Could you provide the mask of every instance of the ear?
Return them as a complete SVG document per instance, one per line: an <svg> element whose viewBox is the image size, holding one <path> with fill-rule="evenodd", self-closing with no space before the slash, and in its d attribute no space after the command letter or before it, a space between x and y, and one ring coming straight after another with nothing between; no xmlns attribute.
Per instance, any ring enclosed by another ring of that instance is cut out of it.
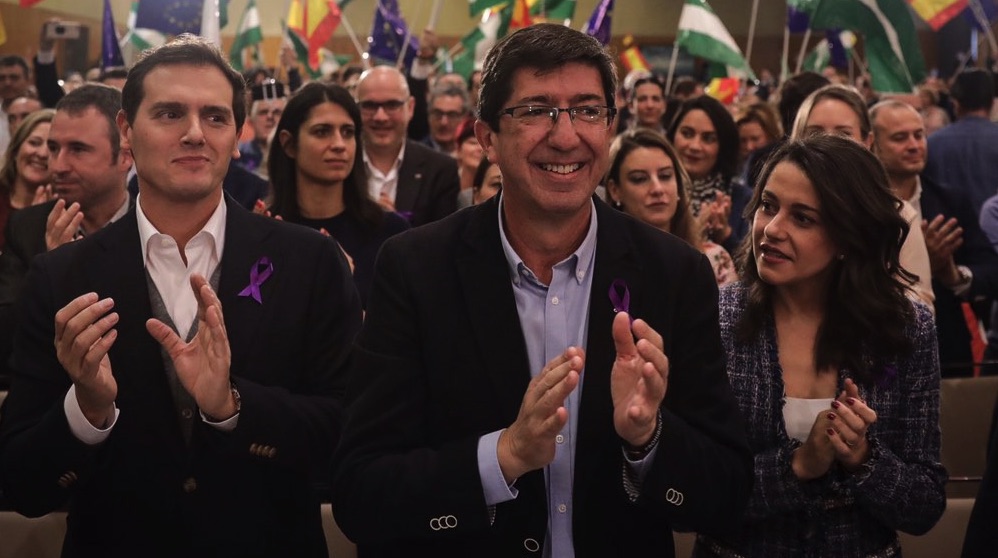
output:
<svg viewBox="0 0 998 558"><path fill-rule="evenodd" d="M130 157L133 157L131 143L131 127L127 120L124 110L123 109L118 111L116 118L116 122L119 131L120 145L122 152L127 151Z"/></svg>
<svg viewBox="0 0 998 558"><path fill-rule="evenodd" d="M474 127L475 135L479 143L483 150L483 153L490 162L494 164L498 164L497 146L495 144L495 133L487 124L480 120L476 120Z"/></svg>
<svg viewBox="0 0 998 558"><path fill-rule="evenodd" d="M285 154L291 159L295 159L297 150L291 133L287 130L281 130L279 133L277 138Z"/></svg>

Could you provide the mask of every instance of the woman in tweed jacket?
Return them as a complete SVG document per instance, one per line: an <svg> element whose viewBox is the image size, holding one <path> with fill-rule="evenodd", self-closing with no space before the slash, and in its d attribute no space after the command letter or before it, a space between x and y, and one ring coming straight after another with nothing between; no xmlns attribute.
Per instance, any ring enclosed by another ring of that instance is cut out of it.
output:
<svg viewBox="0 0 998 558"><path fill-rule="evenodd" d="M939 373L934 324L927 308L904 297L909 273L899 269L898 255L908 227L897 211L898 202L890 193L883 169L872 154L857 143L830 135L791 141L771 157L746 212L754 222L742 256L743 280L720 291L721 327L731 385L749 426L748 437L755 453L755 486L743 522L698 537L694 556L795 557L900 557L897 530L918 534L928 531L943 513L945 472L939 461Z"/></svg>

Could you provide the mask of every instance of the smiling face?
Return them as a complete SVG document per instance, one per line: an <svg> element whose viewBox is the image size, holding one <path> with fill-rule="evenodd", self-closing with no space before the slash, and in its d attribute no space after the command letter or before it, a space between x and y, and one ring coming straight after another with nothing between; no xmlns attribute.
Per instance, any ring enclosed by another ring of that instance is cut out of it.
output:
<svg viewBox="0 0 998 558"><path fill-rule="evenodd" d="M711 174L717 162L720 146L717 132L713 123L705 111L698 109L692 109L684 115L677 128L674 139L674 144L684 167L691 178L696 179L701 179Z"/></svg>
<svg viewBox="0 0 998 558"><path fill-rule="evenodd" d="M16 167L18 174L18 179L27 185L31 189L47 184L50 179L49 160L50 154L46 144L50 128L50 122L41 122L32 130L16 152L15 157Z"/></svg>
<svg viewBox="0 0 998 558"><path fill-rule="evenodd" d="M607 170L609 144L612 134L608 122L571 121L568 113L560 113L555 123L545 120L528 124L505 114L499 118L499 129L494 131L481 121L476 122L476 134L490 161L502 167L504 200L507 215L516 213L525 217L542 219L587 216L591 196ZM503 108L525 105L568 107L584 105L607 105L599 72L595 67L580 63L570 63L540 75L534 68L519 68L513 75L511 93Z"/></svg>
<svg viewBox="0 0 998 558"><path fill-rule="evenodd" d="M365 148L371 150L399 151L404 143L415 100L410 95L404 79L394 68L378 66L364 73L357 87L357 100L361 110Z"/></svg>
<svg viewBox="0 0 998 558"><path fill-rule="evenodd" d="M119 113L118 123L122 138L122 147L132 149L144 208L158 201L180 203L203 203L213 207L218 203L222 182L232 157L238 157L238 131L232 109L233 88L221 71L214 67L176 64L156 67L146 75L142 84L144 95L131 124Z"/></svg>
<svg viewBox="0 0 998 558"><path fill-rule="evenodd" d="M676 170L673 162L663 150L650 147L638 147L629 152L620 165L619 182L610 179L607 185L608 191L613 200L621 204L624 211L633 216L668 233L677 209L678 189Z"/></svg>
<svg viewBox="0 0 998 558"><path fill-rule="evenodd" d="M755 213L752 226L752 243L753 255L760 279L776 288L778 293L782 289L800 291L820 292L826 287L835 259L837 251L823 223L822 208L813 184L798 166L789 162L781 162L773 169L762 192L760 204Z"/></svg>
<svg viewBox="0 0 998 558"><path fill-rule="evenodd" d="M53 120L48 140L53 187L57 195L69 203L78 202L86 210L106 200L121 202L127 174L131 164L131 159L125 150L120 150L116 157L112 155L111 132L107 118L96 108L90 107L75 115L63 110L58 111Z"/></svg>
<svg viewBox="0 0 998 558"><path fill-rule="evenodd" d="M353 168L357 145L356 130L353 120L344 108L332 102L325 102L315 106L309 111L307 119L302 123L296 138L291 138L290 131L282 130L279 139L286 154L295 161L296 171L296 178L299 188L309 185L328 186L342 184Z"/></svg>
<svg viewBox="0 0 998 558"><path fill-rule="evenodd" d="M907 107L885 107L878 112L874 128L874 150L889 175L904 178L920 174L925 167L927 152L927 143L922 116L912 108Z"/></svg>

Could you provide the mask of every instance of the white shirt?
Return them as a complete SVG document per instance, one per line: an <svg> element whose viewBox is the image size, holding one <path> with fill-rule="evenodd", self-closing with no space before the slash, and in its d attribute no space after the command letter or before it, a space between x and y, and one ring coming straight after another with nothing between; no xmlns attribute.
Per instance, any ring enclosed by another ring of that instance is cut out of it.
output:
<svg viewBox="0 0 998 558"><path fill-rule="evenodd" d="M393 204L396 200L399 172L405 153L405 141L404 139L402 145L394 164L388 172L384 173L374 167L370 160L366 151L363 154L363 158L368 174L368 185L371 198L376 201L380 199L382 193L386 194Z"/></svg>
<svg viewBox="0 0 998 558"><path fill-rule="evenodd" d="M190 276L196 273L208 278L213 274L222 257L227 209L223 198L205 225L184 247L187 263L183 261L179 247L173 238L158 231L143 213L140 195L136 201L136 215L144 264L164 302L169 316L176 326L180 337L186 339L197 313L197 301L190 285ZM116 407L114 417L110 425L103 429L96 428L85 418L75 395L75 385L69 389L64 400L64 408L71 431L79 440L91 445L105 441L120 415ZM212 424L222 430L234 429L239 414L227 420Z"/></svg>

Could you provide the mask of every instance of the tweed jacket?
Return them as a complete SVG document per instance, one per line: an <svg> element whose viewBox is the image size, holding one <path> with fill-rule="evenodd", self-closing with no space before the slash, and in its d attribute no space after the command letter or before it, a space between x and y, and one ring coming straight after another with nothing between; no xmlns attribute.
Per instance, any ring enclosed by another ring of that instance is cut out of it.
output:
<svg viewBox="0 0 998 558"><path fill-rule="evenodd" d="M724 287L720 293L720 323L730 382L749 429L749 442L755 456L754 487L743 521L715 539L700 535L694 556L835 557L896 556L898 530L921 535L934 525L945 509L945 471L940 462L939 395L940 376L934 327L931 315L923 305L915 304L915 321L906 329L914 351L884 366L896 368L896 376L879 384L860 386L860 395L878 415L867 434L871 449L871 459L854 475L837 468L817 480L802 482L791 471L791 455L801 443L788 437L782 413L785 393L772 321L751 344L738 343L735 332L745 306L746 290L741 282ZM842 369L839 374L840 390L850 371Z"/></svg>

